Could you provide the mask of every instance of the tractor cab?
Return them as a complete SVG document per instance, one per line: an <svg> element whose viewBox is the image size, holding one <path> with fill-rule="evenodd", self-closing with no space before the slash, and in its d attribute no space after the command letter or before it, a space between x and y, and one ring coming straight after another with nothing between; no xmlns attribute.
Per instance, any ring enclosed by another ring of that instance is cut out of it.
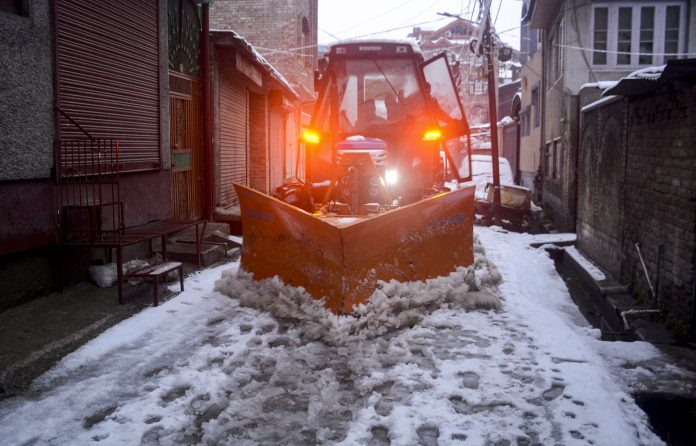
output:
<svg viewBox="0 0 696 446"><path fill-rule="evenodd" d="M306 150L306 177L315 203L336 205L340 214L362 214L372 206L389 206L408 204L444 190L444 182L449 179L463 181L471 175L468 138L469 129L444 54L425 62L418 47L410 42L369 41L334 44L330 49L317 79L319 95L309 127L303 133Z"/></svg>

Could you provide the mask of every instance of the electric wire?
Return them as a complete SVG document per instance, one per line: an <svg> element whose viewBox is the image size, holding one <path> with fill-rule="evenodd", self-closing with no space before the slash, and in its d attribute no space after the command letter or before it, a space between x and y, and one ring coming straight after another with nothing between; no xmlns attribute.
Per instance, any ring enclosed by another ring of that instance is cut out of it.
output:
<svg viewBox="0 0 696 446"><path fill-rule="evenodd" d="M495 18L493 22L493 27L496 24L498 19L502 4L503 0L500 0L499 7L498 5L498 10L497 10Z"/></svg>
<svg viewBox="0 0 696 446"><path fill-rule="evenodd" d="M418 13L414 16L408 19L400 25L402 25L405 23L415 19L419 17L425 13L430 10L437 4L441 2L443 0L435 0L427 7Z"/></svg>
<svg viewBox="0 0 696 446"><path fill-rule="evenodd" d="M416 0L408 0L408 1L401 3L394 7L378 15L365 20L357 24L355 24L349 27L337 32L337 34L340 34L375 20L384 16L411 3ZM322 31L334 37L336 37L325 31Z"/></svg>
<svg viewBox="0 0 696 446"><path fill-rule="evenodd" d="M696 52L686 53L669 53L647 52L620 51L608 50L603 50L590 48L577 46L561 44L554 44L554 46L571 49L592 52L611 54L633 55L644 56L668 56L683 57L696 56Z"/></svg>

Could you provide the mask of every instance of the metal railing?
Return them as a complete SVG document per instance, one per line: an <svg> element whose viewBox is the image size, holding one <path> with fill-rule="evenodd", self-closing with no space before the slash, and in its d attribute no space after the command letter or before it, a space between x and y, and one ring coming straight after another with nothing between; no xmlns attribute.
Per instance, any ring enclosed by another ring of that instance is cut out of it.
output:
<svg viewBox="0 0 696 446"><path fill-rule="evenodd" d="M116 238L122 233L124 228L123 207L120 196L119 177L119 162L118 158L119 140L111 138L95 138L65 113L56 107L61 116L61 128L65 121L74 126L79 132L61 132L61 134L72 133L70 138L55 141L55 177L59 187L60 205L58 210L60 235L62 243L93 243Z"/></svg>

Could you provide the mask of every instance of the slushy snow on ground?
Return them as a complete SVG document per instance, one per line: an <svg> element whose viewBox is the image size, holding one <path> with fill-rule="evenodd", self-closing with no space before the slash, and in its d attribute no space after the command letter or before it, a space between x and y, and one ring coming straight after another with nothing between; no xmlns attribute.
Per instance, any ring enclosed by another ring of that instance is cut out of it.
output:
<svg viewBox="0 0 696 446"><path fill-rule="evenodd" d="M528 246L539 239L492 228L477 228L476 265L423 283L382 283L370 302L348 316L334 316L300 289L288 287L276 280L255 282L234 263L199 272L187 279L185 292L156 308L150 308L117 325L66 358L35 382L32 393L0 402L0 436L3 445L177 444L292 445L317 444L368 445L462 445L473 444L647 445L662 444L627 391L637 382L632 373L651 374L661 354L646 343L606 343L582 318L546 251ZM650 370L639 368L639 361L652 361Z"/></svg>

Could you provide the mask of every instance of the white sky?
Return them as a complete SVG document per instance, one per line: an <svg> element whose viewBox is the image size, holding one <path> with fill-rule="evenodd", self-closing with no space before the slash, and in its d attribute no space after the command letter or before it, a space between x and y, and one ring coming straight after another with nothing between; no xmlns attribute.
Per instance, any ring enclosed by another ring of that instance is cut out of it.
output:
<svg viewBox="0 0 696 446"><path fill-rule="evenodd" d="M472 7L474 22L478 17L479 0L353 0L349 1L319 0L319 30L318 39L320 44L329 44L339 39L346 39L364 36L371 38L406 38L414 26L419 26L424 29L433 30L440 28L454 19L440 16L437 12L445 12L453 14L460 14L463 18L472 19ZM498 18L494 25L502 40L519 50L519 29L522 0L493 0L491 9L493 18Z"/></svg>

